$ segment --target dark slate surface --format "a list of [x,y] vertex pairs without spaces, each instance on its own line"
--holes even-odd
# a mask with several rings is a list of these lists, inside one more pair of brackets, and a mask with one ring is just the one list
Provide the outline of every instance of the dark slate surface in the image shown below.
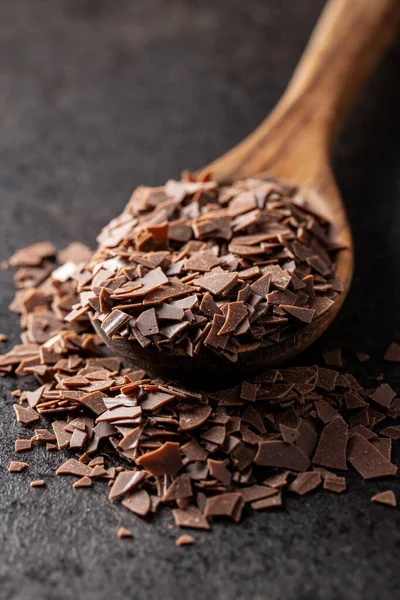
[[[93,244],[99,228],[123,208],[132,188],[139,183],[156,184],[179,174],[180,168],[197,168],[227,149],[256,126],[280,96],[323,4],[321,0],[252,0],[240,1],[130,0],[17,0],[0,4],[0,260],[22,245],[50,237],[60,247],[77,239]],[[389,486],[386,481],[365,483],[350,473],[348,495],[320,494],[288,501],[286,510],[248,516],[240,526],[220,523],[209,533],[195,534],[195,547],[175,548],[177,531],[168,512],[153,522],[142,522],[106,500],[106,488],[99,483],[93,490],[72,490],[70,479],[56,479],[52,473],[63,457],[34,450],[28,474],[10,476],[5,469],[13,455],[13,439],[28,432],[14,423],[10,392],[18,384],[13,379],[1,379],[0,429],[0,598],[17,600],[196,599],[307,600],[396,598],[399,588],[400,512],[370,504],[370,495]],[[336,145],[334,165],[355,234],[357,268],[353,288],[341,314],[322,341],[301,360],[315,361],[321,348],[343,346],[347,365],[365,379],[383,371],[393,385],[400,386],[400,367],[383,365],[379,359],[390,340],[400,340],[400,182],[398,168],[400,156],[400,90],[398,77],[400,44],[392,49],[365,93]],[[6,311],[13,294],[11,273],[1,273],[1,330],[10,335],[10,345],[18,340],[18,321]],[[353,358],[356,350],[371,352],[377,361],[360,367]],[[135,540],[116,540],[115,531],[122,524],[133,529]],[[47,480],[47,489],[29,489],[28,481],[39,477]],[[393,484],[400,498],[400,484]]]

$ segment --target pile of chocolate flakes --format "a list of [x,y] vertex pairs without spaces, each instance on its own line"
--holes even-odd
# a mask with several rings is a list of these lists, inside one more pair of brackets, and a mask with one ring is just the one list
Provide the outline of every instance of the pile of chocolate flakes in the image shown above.
[[152,188],[142,186],[136,189],[123,213],[104,228],[98,238],[99,248],[89,266],[75,276],[81,291],[80,300],[67,317],[70,321],[77,320],[88,311],[94,311],[105,333],[113,339],[128,339],[142,347],[152,346],[165,352],[177,347],[193,357],[201,352],[214,352],[233,362],[237,360],[238,349],[244,344],[258,340],[273,344],[293,334],[293,330],[306,325],[330,308],[343,288],[342,282],[335,275],[334,256],[340,246],[333,241],[328,223],[305,207],[303,195],[294,189],[272,180],[248,179],[230,184],[218,184],[214,181],[191,181],[190,177],[185,181],[169,181],[164,187]]
[[[246,503],[257,511],[282,506],[285,494],[304,495],[317,488],[339,493],[346,489],[345,471],[351,466],[365,479],[394,476],[398,469],[391,461],[392,440],[400,438],[400,399],[386,382],[373,389],[363,389],[352,375],[317,366],[271,370],[233,388],[207,394],[183,388],[169,381],[148,378],[143,371],[123,365],[119,357],[109,355],[90,325],[88,309],[95,310],[109,334],[134,336],[141,344],[181,343],[195,352],[209,338],[219,324],[227,330],[221,337],[228,340],[222,352],[233,356],[242,324],[248,335],[278,336],[291,317],[310,314],[328,305],[340,287],[335,277],[324,224],[287,199],[288,191],[271,182],[252,182],[218,188],[212,183],[171,183],[159,189],[138,188],[125,213],[101,233],[101,247],[93,259],[90,249],[77,243],[57,253],[52,243],[42,242],[16,252],[9,263],[18,268],[15,277],[17,292],[10,309],[21,315],[21,343],[0,358],[0,374],[33,375],[39,383],[32,391],[13,391],[16,421],[33,429],[31,438],[15,440],[15,453],[22,453],[24,461],[12,461],[9,467],[11,473],[28,469],[30,452],[40,443],[49,451],[62,451],[57,475],[74,476],[73,488],[92,486],[99,478],[109,481],[109,499],[144,517],[164,505],[170,506],[177,526],[208,530],[214,517],[225,517],[239,523]],[[390,489],[372,499],[395,507],[397,500]],[[391,344],[385,359],[400,363],[400,346]],[[332,352],[325,356],[327,365],[340,367],[340,352]],[[271,234],[257,234],[258,218],[265,219]],[[211,234],[223,238],[217,247],[207,238]],[[238,305],[247,312],[243,319],[236,320]],[[180,536],[179,545],[194,542],[190,536]],[[184,203],[188,193],[196,196],[196,202]],[[131,531],[121,528],[119,537],[130,537]],[[313,248],[313,255],[305,253],[299,258],[305,247]],[[34,487],[46,484],[40,480],[29,483]],[[161,226],[165,219],[173,218],[172,224]],[[167,238],[173,249],[163,250]],[[157,330],[150,334],[149,321]],[[201,303],[196,294],[203,289]],[[361,362],[369,356],[360,354]]]

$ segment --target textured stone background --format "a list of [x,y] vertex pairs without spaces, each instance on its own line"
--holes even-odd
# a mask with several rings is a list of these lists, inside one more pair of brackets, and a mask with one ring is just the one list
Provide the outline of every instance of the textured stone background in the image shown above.
[[[16,0],[0,3],[0,260],[9,256],[18,246],[50,238],[60,247],[76,239],[94,244],[97,231],[124,206],[133,187],[140,183],[157,184],[187,168],[200,167],[238,141],[260,122],[281,95],[323,4],[322,0],[145,0]],[[52,473],[64,457],[35,449],[28,473],[10,476],[5,469],[13,457],[13,438],[28,433],[14,423],[10,392],[18,384],[11,378],[0,380],[0,598],[16,600],[196,599],[306,600],[395,598],[399,588],[400,512],[370,504],[370,495],[387,487],[386,481],[365,483],[350,473],[348,494],[341,496],[324,493],[287,501],[287,510],[248,516],[239,527],[220,522],[210,533],[195,533],[196,546],[176,549],[177,530],[167,528],[172,519],[167,512],[153,522],[142,521],[106,500],[107,488],[99,483],[91,490],[72,490],[70,479],[56,479]],[[340,316],[318,345],[301,359],[305,362],[317,361],[321,348],[343,346],[347,365],[364,379],[383,371],[393,385],[400,386],[400,368],[378,362],[391,339],[400,340],[400,251],[400,127],[399,44],[392,49],[362,97],[333,151],[335,171],[349,211],[356,244],[356,273],[352,290]],[[9,346],[18,340],[18,320],[6,311],[13,294],[12,273],[1,273],[0,329],[10,336]],[[360,367],[353,358],[357,350],[370,352],[378,360]],[[133,529],[135,540],[116,540],[115,531],[122,524]],[[30,489],[27,482],[40,476],[47,480],[46,489]],[[394,484],[400,499],[400,484]]]

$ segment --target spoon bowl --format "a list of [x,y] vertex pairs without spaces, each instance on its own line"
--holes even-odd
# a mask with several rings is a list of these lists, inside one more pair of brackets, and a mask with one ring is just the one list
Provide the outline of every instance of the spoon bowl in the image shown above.
[[353,272],[353,244],[345,207],[335,182],[330,163],[330,151],[333,140],[356,95],[397,31],[400,15],[400,6],[396,0],[330,0],[324,10],[288,87],[274,110],[249,137],[205,168],[217,180],[233,180],[248,177],[273,177],[300,188],[306,205],[332,224],[332,232],[339,249],[336,256],[336,274],[343,282],[343,290],[329,309],[314,318],[311,324],[293,330],[293,334],[277,342],[265,340],[243,345],[239,348],[237,362],[233,363],[223,357],[204,352],[192,358],[179,348],[171,350],[144,349],[129,340],[112,340],[102,330],[98,321],[93,320],[94,328],[111,350],[153,375],[184,382],[188,385],[206,387],[223,387],[225,381],[230,385],[234,379],[243,379],[289,360],[307,348],[325,331],[340,309],[348,292]]

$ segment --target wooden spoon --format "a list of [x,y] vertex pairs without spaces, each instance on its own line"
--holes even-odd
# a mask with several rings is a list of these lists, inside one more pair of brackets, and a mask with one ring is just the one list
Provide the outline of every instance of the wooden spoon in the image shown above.
[[169,352],[141,348],[131,342],[110,340],[95,321],[93,325],[110,348],[150,373],[204,387],[209,382],[222,385],[224,380],[247,377],[292,358],[312,344],[325,330],[338,312],[348,292],[353,272],[353,253],[351,232],[343,203],[331,170],[329,154],[331,143],[358,91],[395,35],[400,18],[400,3],[396,0],[330,0],[324,10],[289,85],[277,106],[264,122],[245,140],[209,165],[216,179],[235,179],[250,176],[265,175],[283,179],[304,189],[307,202],[311,208],[332,222],[337,241],[347,247],[337,255],[337,273],[344,283],[344,290],[331,308],[291,338],[280,343],[262,341],[245,345],[239,350],[237,363],[233,364],[222,357],[206,354],[192,358],[179,349]]

